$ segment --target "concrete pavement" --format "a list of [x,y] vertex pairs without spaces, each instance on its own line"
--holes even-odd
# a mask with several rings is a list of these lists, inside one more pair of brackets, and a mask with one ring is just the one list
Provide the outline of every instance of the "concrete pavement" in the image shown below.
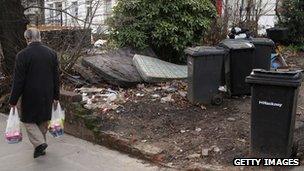
[[57,139],[52,137],[48,133],[48,142],[47,155],[33,160],[33,148],[28,139],[23,127],[22,129],[23,135],[23,142],[16,144],[7,144],[4,138],[4,134],[6,123],[6,116],[0,113],[0,129],[1,133],[0,142],[0,170],[3,171],[138,171],[146,171],[164,170],[154,166],[152,166],[140,160],[132,158],[124,154],[122,154],[116,151],[110,150],[102,146],[96,145],[86,141],[67,135]]

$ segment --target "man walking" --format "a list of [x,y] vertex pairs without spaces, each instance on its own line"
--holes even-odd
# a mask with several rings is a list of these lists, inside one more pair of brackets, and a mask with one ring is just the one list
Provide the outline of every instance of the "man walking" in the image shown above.
[[39,29],[32,28],[25,30],[24,36],[27,42],[28,46],[17,54],[15,64],[13,84],[9,103],[15,110],[20,96],[21,98],[21,120],[24,124],[30,141],[33,145],[35,149],[34,152],[34,159],[45,154],[45,149],[47,148],[46,137],[48,122],[51,118],[52,108],[54,104],[56,108],[59,98],[59,80],[58,61],[56,52],[46,46],[42,45]]

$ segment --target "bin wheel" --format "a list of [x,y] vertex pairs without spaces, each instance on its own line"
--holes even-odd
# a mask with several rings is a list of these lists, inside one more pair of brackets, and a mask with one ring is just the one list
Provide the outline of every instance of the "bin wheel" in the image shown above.
[[291,151],[291,157],[296,157],[297,155],[298,147],[298,143],[297,142],[293,142],[293,145]]
[[212,104],[220,106],[218,105],[221,105],[223,102],[223,96],[219,94],[217,94],[213,96],[212,100]]

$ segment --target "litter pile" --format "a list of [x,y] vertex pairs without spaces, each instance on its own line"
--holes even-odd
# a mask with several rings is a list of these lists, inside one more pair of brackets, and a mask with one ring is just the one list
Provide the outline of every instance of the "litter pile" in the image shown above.
[[139,98],[144,98],[148,99],[152,101],[159,101],[160,103],[175,102],[174,98],[178,97],[186,99],[186,83],[179,81],[174,81],[170,83],[160,83],[153,86],[146,86],[143,84],[138,84],[136,88],[132,89],[120,89],[116,91],[109,88],[84,87],[75,89],[75,92],[82,95],[82,102],[85,108],[95,110],[99,110],[103,113],[110,111],[116,111],[116,113],[124,112],[124,104],[129,101],[135,101]]
[[109,88],[108,89],[100,88],[95,88],[81,87],[83,88],[75,89],[76,92],[81,94],[82,96],[82,102],[84,103],[84,107],[88,109],[99,109],[104,113],[108,111],[109,110],[116,110],[121,108],[121,106],[117,104],[122,104],[126,102],[125,97],[123,92],[117,92]]

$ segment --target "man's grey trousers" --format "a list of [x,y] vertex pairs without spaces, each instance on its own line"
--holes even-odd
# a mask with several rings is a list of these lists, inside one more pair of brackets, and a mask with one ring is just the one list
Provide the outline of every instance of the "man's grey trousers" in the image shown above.
[[27,133],[30,141],[33,144],[34,148],[35,148],[40,145],[44,143],[46,143],[46,135],[48,128],[47,130],[48,124],[48,122],[45,122],[39,125],[35,124],[23,123],[25,127]]

